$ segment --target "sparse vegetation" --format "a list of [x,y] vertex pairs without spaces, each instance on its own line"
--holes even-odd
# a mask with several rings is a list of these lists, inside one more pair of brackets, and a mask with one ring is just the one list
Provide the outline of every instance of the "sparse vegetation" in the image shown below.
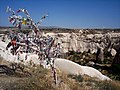
[[54,85],[54,80],[52,76],[51,70],[46,69],[42,68],[44,67],[38,66],[33,68],[27,67],[24,68],[33,75],[24,77],[24,75],[21,76],[17,74],[12,76],[4,75],[5,74],[0,74],[0,89],[3,90],[119,90],[120,86],[120,82],[118,81],[100,81],[100,80],[96,78],[92,78],[88,76],[84,75],[85,76],[77,75],[79,76],[75,75],[69,75],[65,74],[60,71],[57,71],[58,80],[56,85],[55,83]]

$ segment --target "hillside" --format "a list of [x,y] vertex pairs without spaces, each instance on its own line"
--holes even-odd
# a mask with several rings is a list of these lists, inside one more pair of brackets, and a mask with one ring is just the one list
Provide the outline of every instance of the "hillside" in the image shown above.
[[[120,82],[118,81],[100,81],[100,80],[96,78],[92,78],[88,76],[84,75],[84,76],[79,75],[79,76],[67,74],[63,73],[59,71],[58,72],[57,74],[58,78],[58,83],[56,84],[55,85],[54,80],[52,76],[51,70],[45,69],[44,68],[40,66],[35,66],[37,67],[24,67],[24,71],[23,72],[18,69],[16,72],[16,73],[9,75],[8,73],[4,74],[0,74],[0,90],[119,90],[120,86]],[[4,64],[5,66],[6,62],[3,61],[1,64],[5,63]],[[7,66],[9,64],[11,64],[7,62]],[[25,72],[29,73],[29,75],[25,73]]]
[[[118,90],[119,87],[120,89],[119,81],[113,81],[116,80],[120,80],[119,74],[119,38],[120,34],[119,30],[94,30],[64,29],[60,29],[56,28],[52,29],[42,29],[42,33],[43,37],[37,37],[38,40],[41,39],[41,41],[38,41],[43,43],[42,39],[43,40],[49,39],[50,41],[51,37],[55,39],[52,49],[54,49],[56,44],[57,45],[61,45],[59,49],[61,50],[61,53],[59,57],[55,58],[54,64],[53,63],[53,61],[51,61],[53,65],[55,65],[55,69],[51,69],[49,68],[51,64],[50,61],[47,67],[47,62],[38,61],[40,60],[47,61],[47,58],[42,58],[42,57],[41,53],[36,53],[40,51],[37,50],[39,45],[38,43],[34,42],[34,38],[30,32],[28,37],[32,45],[31,45],[29,53],[25,52],[26,47],[26,43],[16,42],[23,48],[19,48],[21,49],[20,53],[16,54],[13,54],[11,48],[10,49],[6,49],[7,44],[11,41],[10,40],[9,35],[18,35],[20,41],[24,41],[25,38],[23,38],[30,30],[23,29],[22,31],[18,31],[16,34],[16,28],[6,28],[8,29],[3,29],[1,30],[0,41],[0,58],[1,56],[0,63],[0,89],[7,90],[40,90],[94,90]],[[97,58],[97,54],[96,54],[98,50],[100,50]],[[10,30],[13,30],[14,34],[11,33]],[[47,48],[47,44],[46,46],[43,46],[43,48]],[[47,43],[49,47],[51,43]],[[52,54],[52,50],[49,52]],[[112,81],[109,79],[111,77]],[[52,55],[50,56],[52,59]],[[57,70],[54,72],[52,71]],[[42,54],[45,55],[45,53]],[[53,55],[55,55],[54,52]],[[46,44],[47,40],[45,43]],[[56,82],[57,79],[57,84]]]

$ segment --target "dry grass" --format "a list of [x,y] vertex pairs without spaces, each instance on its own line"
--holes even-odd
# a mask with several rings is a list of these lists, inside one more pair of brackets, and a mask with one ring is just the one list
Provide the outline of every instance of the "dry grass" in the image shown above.
[[0,56],[0,65],[9,65],[11,63],[5,60]]
[[52,82],[51,78],[46,78],[47,72],[47,70],[40,67],[36,69],[31,69],[32,75],[31,77],[21,77],[21,78],[18,76],[19,77],[15,76],[7,76],[3,78],[4,77],[0,78],[1,79],[0,82],[0,87],[4,90],[53,90],[54,88],[54,86],[53,88],[51,84]]
[[0,73],[0,90],[119,90],[120,86],[120,82],[118,81],[101,81],[96,78],[92,78],[88,76],[84,75],[85,76],[78,75],[80,76],[73,75],[69,75],[65,74],[60,71],[57,70],[57,78],[58,80],[56,85],[55,86],[54,80],[52,76],[51,70],[46,69],[42,68],[44,67],[38,66],[34,68],[26,67],[25,67],[27,71],[31,73],[33,75],[25,77],[24,76],[24,75],[17,74],[12,76],[2,75]]

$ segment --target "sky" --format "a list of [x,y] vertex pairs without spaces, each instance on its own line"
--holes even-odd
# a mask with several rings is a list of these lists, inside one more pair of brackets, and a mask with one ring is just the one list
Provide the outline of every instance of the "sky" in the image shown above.
[[0,26],[12,26],[12,25],[8,20],[9,13],[6,13],[6,7],[8,6],[12,8],[12,9],[16,11],[20,8],[22,8],[27,9],[30,15],[35,22],[39,21],[42,16],[47,13],[49,16],[42,22],[41,26],[56,26],[66,28],[120,28],[120,0],[0,0]]

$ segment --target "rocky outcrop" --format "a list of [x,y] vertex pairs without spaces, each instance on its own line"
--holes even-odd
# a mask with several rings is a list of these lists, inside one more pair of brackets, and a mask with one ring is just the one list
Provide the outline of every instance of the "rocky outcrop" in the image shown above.
[[62,71],[68,74],[79,75],[87,75],[91,77],[95,77],[101,80],[110,80],[107,76],[103,75],[102,74],[102,73],[95,69],[91,67],[86,66],[82,66],[69,60],[57,58],[54,63],[55,63],[55,66]]
[[54,34],[50,33],[46,33],[46,35],[52,35],[54,38],[56,35],[57,39],[56,43],[59,43],[57,42],[61,43],[61,45],[63,48],[63,52],[65,53],[69,51],[82,52],[90,50],[91,53],[95,53],[97,52],[97,48],[98,46],[104,49],[107,47],[109,50],[109,47],[112,52],[113,53],[111,53],[114,57],[115,53],[114,47],[112,50],[113,45],[112,47],[108,45],[110,45],[110,43],[114,43],[115,46],[118,43],[117,40],[120,35],[120,33],[107,33],[101,34],[103,33],[97,34],[86,34],[90,31],[87,30],[87,31],[80,30],[79,33],[55,33]]

